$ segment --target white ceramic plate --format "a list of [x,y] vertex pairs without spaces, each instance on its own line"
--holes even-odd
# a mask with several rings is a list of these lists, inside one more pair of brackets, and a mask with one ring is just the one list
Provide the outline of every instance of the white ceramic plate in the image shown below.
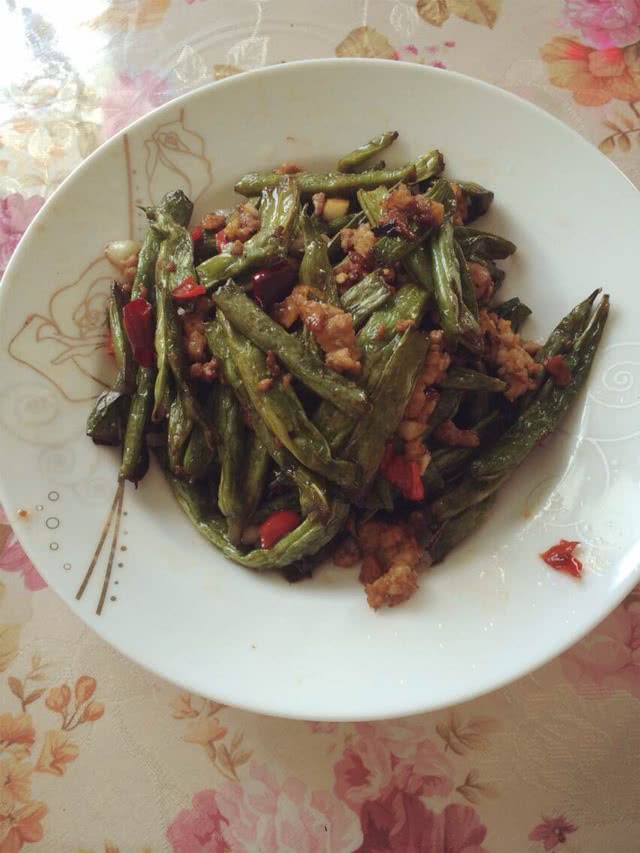
[[[611,610],[639,578],[640,543],[635,532],[640,501],[640,301],[637,296],[637,230],[640,219],[640,197],[622,175],[591,146],[549,115],[491,86],[458,75],[400,63],[360,60],[325,60],[276,66],[214,84],[157,110],[102,147],[69,178],[39,214],[16,253],[0,287],[0,378],[1,498],[26,551],[52,587],[100,635],[134,660],[195,692],[256,711],[299,718],[360,719],[406,714],[456,703],[499,686],[541,665],[581,637]],[[446,155],[449,174],[480,181],[496,191],[496,203],[485,223],[519,244],[508,273],[505,297],[517,294],[534,308],[529,335],[544,335],[567,310],[597,286],[612,294],[613,313],[588,386],[560,433],[532,456],[501,494],[497,508],[483,529],[422,579],[419,594],[398,609],[375,613],[367,607],[355,571],[325,567],[310,581],[291,586],[277,575],[261,576],[230,563],[196,533],[176,505],[158,470],[152,469],[137,491],[127,484],[122,505],[116,496],[117,451],[94,447],[84,436],[85,417],[108,361],[101,346],[105,299],[111,271],[101,253],[106,240],[140,234],[144,224],[134,205],[155,202],[169,189],[181,187],[196,201],[196,215],[232,201],[232,183],[243,172],[288,160],[327,168],[345,151],[387,127],[401,131],[393,157],[398,163],[437,145]],[[537,553],[562,537],[582,540],[585,575],[580,582],[546,568]]]

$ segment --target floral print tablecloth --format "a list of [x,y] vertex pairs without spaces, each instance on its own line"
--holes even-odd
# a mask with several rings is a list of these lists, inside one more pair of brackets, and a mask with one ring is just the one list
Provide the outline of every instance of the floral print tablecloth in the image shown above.
[[[543,669],[501,691],[453,709],[399,721],[353,724],[291,722],[251,715],[179,691],[128,662],[86,629],[45,585],[16,542],[9,519],[0,514],[0,851],[173,851],[177,853],[357,851],[409,853],[537,853],[544,850],[589,853],[636,853],[640,848],[640,589],[584,641]],[[108,137],[151,108],[204,83],[270,63],[317,56],[374,56],[453,69],[504,86],[560,117],[593,142],[637,184],[640,173],[640,0],[247,0],[85,0],[81,3],[40,0],[4,0],[0,9],[0,271],[4,269],[29,221],[70,170]]]

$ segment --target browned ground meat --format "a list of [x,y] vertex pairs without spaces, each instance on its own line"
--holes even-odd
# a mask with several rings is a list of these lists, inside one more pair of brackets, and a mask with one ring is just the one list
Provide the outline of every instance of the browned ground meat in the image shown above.
[[479,437],[477,432],[473,429],[460,429],[454,424],[452,420],[445,420],[434,430],[434,437],[439,441],[449,446],[471,447],[475,447],[479,446]]
[[414,224],[421,228],[440,225],[443,221],[444,211],[443,205],[424,194],[413,195],[407,185],[401,183],[398,187],[390,191],[382,203],[382,214],[379,221],[379,225],[392,225],[395,231],[404,237],[413,238],[413,233],[409,226]]
[[266,354],[266,363],[267,369],[272,377],[276,377],[280,375],[281,370],[279,365],[275,354],[272,350],[268,350]]
[[227,223],[222,232],[227,242],[241,241],[241,244],[245,242],[259,230],[260,226],[260,215],[258,210],[252,203],[247,201],[239,205],[231,214],[228,219]]
[[207,346],[204,328],[204,322],[202,316],[196,313],[189,313],[182,316],[185,351],[190,362],[201,362],[205,361],[206,346]]
[[205,362],[196,362],[191,364],[190,369],[190,374],[193,379],[208,382],[212,382],[217,378],[218,372],[218,363],[215,358]]
[[299,173],[304,171],[301,167],[294,163],[285,161],[273,170],[277,174],[286,175],[290,175]]
[[193,311],[182,315],[182,323],[185,351],[190,362],[205,362],[207,357],[207,346],[204,323],[211,308],[211,302],[207,296],[201,296],[196,301]]
[[393,607],[411,598],[418,588],[417,574],[415,570],[405,563],[396,563],[383,575],[365,586],[368,605],[376,610],[383,606]]
[[536,363],[528,351],[529,347],[512,328],[510,321],[500,318],[494,313],[481,308],[480,315],[480,326],[486,342],[486,357],[489,364],[496,368],[496,374],[507,383],[506,398],[513,401],[527,391],[536,389],[536,380],[542,370],[542,365]]
[[310,329],[325,354],[326,365],[339,372],[359,373],[361,369],[360,359],[362,353],[356,344],[352,315],[334,306],[308,298],[314,293],[310,287],[298,285],[286,299],[275,305],[272,314],[273,318],[282,325],[288,328],[299,319]]
[[409,598],[417,588],[417,577],[415,569],[424,556],[407,524],[386,522],[373,519],[360,526],[358,533],[358,540],[364,557],[361,568],[360,579],[365,585],[369,604],[376,609],[383,605],[393,606]]
[[372,250],[375,244],[376,238],[369,224],[364,222],[355,229],[351,228],[344,228],[341,233],[341,247],[345,253],[352,250],[363,256],[367,256]]
[[362,554],[359,546],[357,542],[352,536],[348,535],[338,543],[331,556],[333,563],[340,567],[351,567],[356,565],[362,558]]
[[466,222],[468,214],[466,202],[464,195],[459,185],[453,181],[449,182],[454,194],[456,205],[456,210],[453,219],[453,223],[456,225],[461,225]]
[[261,380],[257,383],[256,387],[259,392],[263,393],[271,389],[274,381],[272,377],[268,377]]
[[368,223],[364,223],[356,228],[344,228],[341,233],[341,247],[347,255],[336,268],[336,282],[345,289],[363,278],[365,274],[373,268],[373,249],[377,239]]
[[222,230],[226,224],[226,216],[218,213],[209,213],[201,220],[201,227],[205,230],[215,232]]
[[469,272],[474,288],[477,299],[479,303],[487,303],[493,295],[495,289],[493,280],[489,271],[484,265],[476,262],[470,262],[468,265]]
[[404,442],[404,454],[407,459],[418,462],[422,473],[428,468],[431,457],[423,442],[422,437],[427,428],[429,420],[438,402],[440,395],[432,386],[443,378],[450,364],[450,355],[443,350],[444,340],[442,331],[434,330],[430,332],[430,344],[423,367],[418,375],[404,413],[403,419],[398,429],[398,433]]
[[429,333],[430,343],[425,362],[425,369],[421,374],[421,378],[425,385],[432,385],[441,381],[444,377],[450,365],[451,360],[450,356],[444,349],[444,332],[441,330],[433,330]]

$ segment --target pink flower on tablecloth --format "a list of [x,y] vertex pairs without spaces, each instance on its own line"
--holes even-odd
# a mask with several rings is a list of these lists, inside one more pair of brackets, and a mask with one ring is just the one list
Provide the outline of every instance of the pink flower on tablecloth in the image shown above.
[[169,826],[166,833],[174,853],[228,853],[228,845],[222,833],[222,827],[228,820],[220,813],[216,799],[216,793],[212,790],[203,790],[192,797],[193,809],[186,809],[180,812]]
[[364,803],[384,797],[388,791],[396,789],[400,791],[421,796],[447,796],[453,788],[451,763],[431,741],[425,738],[418,722],[400,720],[375,723],[356,723],[357,736],[345,749],[342,757],[334,766],[334,793],[355,811],[359,811]]
[[487,853],[486,849],[480,846],[487,833],[487,828],[481,823],[478,815],[472,807],[458,804],[450,804],[436,817],[435,826],[436,830],[431,847],[427,848],[435,853]]
[[21,573],[25,587],[31,591],[41,590],[47,586],[23,550],[14,533],[2,508],[0,506],[0,571],[17,572]]
[[118,76],[114,86],[102,101],[103,117],[102,135],[105,139],[111,136],[132,122],[168,100],[169,96],[167,79],[147,70],[136,76],[123,73]]
[[566,843],[567,835],[576,831],[577,827],[568,822],[564,816],[560,816],[556,818],[547,818],[543,816],[543,822],[537,825],[528,835],[529,840],[544,842],[544,848],[546,852],[555,849],[558,845]]
[[640,699],[640,600],[632,599],[620,606],[594,631],[562,657],[563,668],[567,679],[575,685],[579,692],[587,694],[625,690]]
[[469,806],[450,804],[439,814],[427,809],[424,804],[417,796],[393,789],[376,801],[365,803],[361,812],[363,844],[356,853],[371,853],[378,850],[387,853],[403,853],[423,851],[430,853],[488,853],[481,845],[487,832],[474,809]]
[[26,198],[17,192],[0,199],[0,275],[4,272],[11,256],[24,232],[43,204],[45,199],[37,194]]
[[584,40],[590,45],[598,48],[621,47],[637,42],[640,38],[640,0],[565,0],[565,17],[568,24],[574,28],[579,29]]
[[[311,791],[301,780],[290,778],[280,785],[274,774],[264,765],[252,761],[249,768],[249,777],[243,779],[243,785],[225,782],[216,793],[216,801],[226,822],[222,830],[228,849],[238,853],[257,851],[261,853],[332,853],[336,851],[351,851],[360,846],[362,835],[357,818],[327,791]],[[186,849],[175,848],[180,853],[186,853]],[[194,848],[194,853],[200,853],[199,848]]]

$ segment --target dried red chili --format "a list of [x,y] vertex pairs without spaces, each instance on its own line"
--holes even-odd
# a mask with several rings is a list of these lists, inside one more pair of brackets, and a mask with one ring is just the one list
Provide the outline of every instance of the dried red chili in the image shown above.
[[137,298],[126,304],[123,310],[123,322],[126,333],[132,348],[134,359],[141,367],[152,367],[155,361],[153,308],[145,298]]
[[277,302],[282,301],[290,292],[297,279],[297,271],[293,265],[284,260],[280,260],[271,266],[257,271],[253,275],[251,280],[253,285],[253,296],[257,303],[267,312]]
[[420,473],[420,467],[417,461],[407,459],[403,456],[395,453],[390,442],[386,447],[381,466],[382,475],[400,490],[404,497],[410,500],[417,501],[424,499],[424,488]]
[[573,555],[574,550],[580,543],[577,541],[571,541],[562,539],[559,543],[551,547],[540,555],[546,564],[558,571],[563,571],[575,577],[581,577],[583,567],[581,561]]
[[195,243],[202,238],[203,234],[203,228],[199,225],[191,229],[190,235],[193,242]]
[[187,276],[172,292],[173,300],[182,301],[193,299],[206,294],[206,288],[202,285],[196,282],[193,276]]
[[300,525],[301,519],[300,515],[296,511],[286,509],[274,512],[259,526],[260,540],[260,545],[262,549],[269,549],[290,532]]

